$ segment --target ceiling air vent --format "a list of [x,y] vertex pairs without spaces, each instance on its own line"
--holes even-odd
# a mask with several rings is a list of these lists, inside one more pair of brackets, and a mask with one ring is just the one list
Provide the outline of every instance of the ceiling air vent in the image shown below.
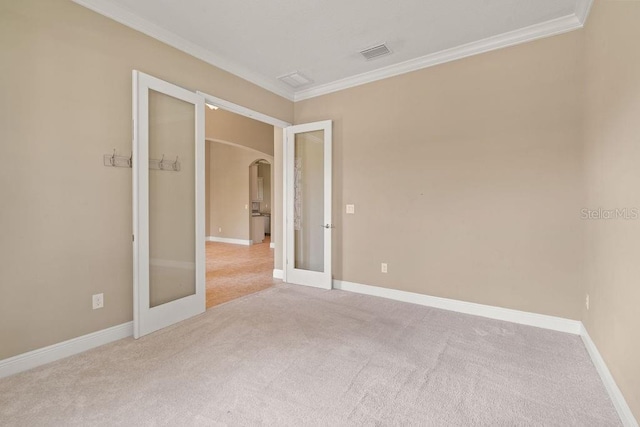
[[278,77],[279,80],[285,83],[295,89],[296,89],[309,84],[314,81],[306,77],[297,71]]
[[390,54],[391,50],[384,44],[380,44],[361,51],[360,52],[366,60],[369,60]]

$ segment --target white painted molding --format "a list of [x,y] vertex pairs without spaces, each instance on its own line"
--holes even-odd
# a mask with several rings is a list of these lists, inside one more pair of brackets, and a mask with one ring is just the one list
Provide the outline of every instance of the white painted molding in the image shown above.
[[248,108],[214,96],[201,91],[197,91],[198,94],[204,97],[206,102],[219,107],[224,110],[228,111],[277,127],[284,128],[290,126],[292,124],[256,111]]
[[579,335],[582,329],[580,321],[540,314],[480,304],[444,298],[409,292],[337,280],[333,280],[333,288],[346,291],[374,296],[452,311],[520,324]]
[[593,4],[593,0],[578,0],[576,6],[576,13],[575,11],[576,16],[579,20],[583,27],[585,25]]
[[129,322],[112,327],[85,335],[52,345],[38,349],[25,353],[0,361],[0,378],[6,377],[86,351],[114,341],[132,336],[133,332],[133,322]]
[[267,78],[241,65],[215,54],[199,45],[189,41],[155,24],[108,0],[72,0],[76,3],[142,33],[147,35],[216,67],[220,68],[289,100],[293,100],[293,92],[280,85],[276,79]]
[[[418,70],[453,61],[475,55],[563,33],[582,28],[583,24],[577,15],[573,14],[488,38],[417,58],[325,84],[298,91],[294,95],[295,102],[323,95]],[[580,4],[586,0],[579,0]]]
[[214,236],[207,236],[205,241],[224,243],[236,244],[240,245],[249,246],[253,244],[252,240],[238,239],[230,238],[226,238]]
[[273,278],[279,279],[283,279],[283,270],[279,269],[274,269],[273,272]]
[[600,354],[595,344],[589,335],[584,325],[581,325],[581,337],[595,367],[602,380],[615,408],[619,415],[624,426],[629,427],[638,427],[638,423],[635,418],[622,393],[618,387],[603,358]]
[[273,249],[275,249],[275,243],[273,242],[270,243],[270,248]]
[[333,280],[333,288],[356,293],[374,296],[431,307],[505,321],[578,335],[580,335],[588,353],[603,383],[624,426],[629,427],[639,427],[638,423],[603,359],[583,324],[579,321],[551,316],[456,300],[373,286],[338,280]]
[[[577,0],[574,14],[540,23],[524,28],[494,36],[478,41],[438,52],[386,67],[295,92],[280,84],[277,79],[268,77],[228,59],[214,53],[207,49],[157,25],[141,17],[109,0],[72,0],[76,3],[204,61],[257,85],[269,91],[292,101],[300,101],[394,76],[490,51],[547,37],[582,28],[588,16],[593,0]],[[223,107],[227,101],[208,95],[203,94],[210,102]],[[270,122],[259,117],[240,113],[258,120]],[[233,108],[224,108],[236,112]],[[277,127],[284,127],[281,122]]]

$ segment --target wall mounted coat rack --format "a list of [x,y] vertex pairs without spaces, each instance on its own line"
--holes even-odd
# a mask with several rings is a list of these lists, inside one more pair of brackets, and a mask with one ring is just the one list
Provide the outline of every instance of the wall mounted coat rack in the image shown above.
[[[180,171],[181,166],[178,155],[174,160],[165,160],[164,154],[161,159],[149,159],[149,169],[168,171]],[[132,168],[132,154],[129,156],[124,156],[116,155],[116,150],[114,150],[112,154],[105,154],[103,157],[104,166],[111,167],[125,167]]]

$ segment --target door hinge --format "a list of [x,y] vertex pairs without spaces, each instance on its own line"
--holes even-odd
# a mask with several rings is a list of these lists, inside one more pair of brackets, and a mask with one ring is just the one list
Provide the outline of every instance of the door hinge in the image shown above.
[[135,235],[132,235],[132,241],[135,241]]

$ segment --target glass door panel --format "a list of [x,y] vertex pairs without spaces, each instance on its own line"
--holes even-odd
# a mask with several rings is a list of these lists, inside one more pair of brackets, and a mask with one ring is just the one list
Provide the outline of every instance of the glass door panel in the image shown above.
[[287,220],[286,237],[286,264],[285,277],[287,282],[329,289],[332,285],[331,254],[332,234],[331,213],[331,173],[332,125],[331,121],[319,122],[293,126],[286,128],[286,159],[285,157],[287,198],[286,209]]
[[149,306],[153,307],[194,294],[196,290],[195,275],[195,217],[195,125],[195,112],[192,104],[150,89],[149,94],[149,159],[160,159],[162,169],[155,169],[161,165],[152,161],[153,168],[148,168],[149,180],[149,285],[150,289]]
[[294,265],[297,269],[324,272],[324,140],[324,130],[313,131],[295,134],[294,149]]

